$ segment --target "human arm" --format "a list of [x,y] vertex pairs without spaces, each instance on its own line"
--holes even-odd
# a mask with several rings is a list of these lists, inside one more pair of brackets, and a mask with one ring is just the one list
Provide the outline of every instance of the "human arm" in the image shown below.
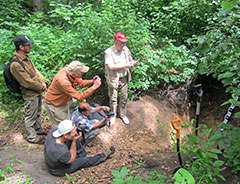
[[105,64],[109,70],[117,70],[126,68],[130,69],[138,64],[139,60],[138,60],[135,62],[132,58],[130,50],[125,46],[120,54],[119,53],[113,45],[112,47],[108,48],[104,53],[105,60]]
[[138,60],[133,61],[135,60],[131,61],[131,62],[133,66],[137,66],[139,63],[140,59],[136,59]]
[[77,107],[76,110],[72,113],[72,117],[71,119],[74,123],[75,121],[75,125],[77,129],[81,131],[82,129],[81,125],[85,125],[86,126],[84,130],[84,131],[88,132],[93,128],[93,124],[92,122],[87,119],[89,118],[87,118],[80,113],[79,114]]
[[80,78],[76,80],[77,85],[76,86],[80,88],[85,88],[83,87],[91,86],[94,90],[101,86],[101,78],[98,76],[94,76],[92,80],[84,80]]
[[101,120],[97,122],[93,125],[93,129],[100,127],[104,122],[108,120],[109,122],[110,118],[109,118],[107,116]]
[[110,111],[110,107],[106,106],[99,106],[95,107],[95,108],[94,112],[98,112],[102,110],[106,111]]
[[106,52],[105,55],[105,63],[109,70],[116,70],[125,68],[129,68],[129,69],[133,67],[134,66],[130,63],[123,63],[125,62],[116,63],[112,60],[114,60],[113,56],[109,53]]
[[[51,93],[53,94],[57,94],[59,93],[63,96],[65,97],[74,98],[79,101],[83,101],[82,100],[87,98],[88,97],[98,88],[94,86],[94,85],[84,90],[80,91],[76,90],[73,84],[73,82],[69,81],[68,78],[62,78],[61,80],[57,80],[56,82],[51,84],[50,88],[47,90],[51,89]],[[82,82],[81,86],[85,86],[85,80],[82,80]]]
[[37,91],[41,92],[43,89],[42,81],[41,80],[38,75],[38,74],[33,75],[35,76],[30,76],[30,74],[26,71],[26,67],[25,65],[25,69],[17,62],[13,62],[11,65],[11,72],[14,77],[19,83],[22,87],[35,91]]
[[81,134],[80,134],[76,136],[75,136],[72,141],[71,145],[70,150],[69,150],[71,154],[71,158],[70,159],[67,163],[68,164],[72,163],[75,159],[76,157],[76,142],[79,138],[80,140]]
[[127,68],[131,69],[133,66],[133,64],[129,63],[124,64],[120,63],[117,64],[111,63],[107,64],[106,64],[108,68],[108,69],[112,70],[116,70],[120,69]]
[[47,85],[44,77],[36,68],[36,71],[39,77],[42,82],[42,86],[43,86],[42,90],[44,91],[47,90]]

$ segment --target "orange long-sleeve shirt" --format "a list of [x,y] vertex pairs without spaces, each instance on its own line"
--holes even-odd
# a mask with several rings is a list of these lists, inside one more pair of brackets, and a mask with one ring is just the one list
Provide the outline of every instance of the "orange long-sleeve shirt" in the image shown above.
[[76,100],[81,101],[84,99],[88,97],[93,93],[95,89],[91,87],[87,89],[82,92],[80,92],[75,89],[77,87],[82,88],[93,85],[92,84],[92,80],[84,80],[81,78],[74,79],[69,76],[66,71],[66,67],[60,70],[53,79],[53,80],[45,95],[45,101],[49,104],[56,106],[59,106],[64,105],[73,98],[78,99]]

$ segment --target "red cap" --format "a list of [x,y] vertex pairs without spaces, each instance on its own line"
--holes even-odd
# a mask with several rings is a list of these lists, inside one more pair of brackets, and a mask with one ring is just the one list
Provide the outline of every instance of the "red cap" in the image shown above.
[[124,34],[125,33],[119,32],[117,32],[114,37],[115,40],[120,40],[118,41],[124,42],[128,41],[128,40]]

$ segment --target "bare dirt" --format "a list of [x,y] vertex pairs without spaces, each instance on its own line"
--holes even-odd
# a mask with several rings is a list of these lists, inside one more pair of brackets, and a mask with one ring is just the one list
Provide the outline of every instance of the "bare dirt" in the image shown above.
[[[128,102],[127,107],[130,124],[126,125],[118,118],[114,125],[102,128],[100,134],[94,142],[92,147],[86,147],[87,152],[92,155],[105,151],[109,146],[113,145],[117,148],[115,154],[105,162],[95,167],[82,169],[66,178],[67,177],[55,177],[50,175],[47,171],[43,155],[43,146],[30,144],[24,139],[25,133],[23,120],[14,126],[6,126],[6,123],[2,118],[0,122],[0,140],[4,141],[8,144],[0,147],[1,162],[1,168],[9,167],[18,169],[13,172],[6,177],[12,181],[23,181],[27,178],[31,178],[31,183],[46,183],[53,184],[70,183],[70,179],[77,183],[83,184],[88,183],[98,184],[101,183],[109,183],[114,178],[112,174],[112,170],[121,170],[125,165],[129,170],[133,171],[133,175],[140,174],[144,179],[148,176],[150,171],[155,171],[163,173],[171,177],[175,167],[179,165],[178,159],[175,150],[173,149],[171,135],[174,131],[170,123],[173,119],[180,118],[183,123],[197,117],[195,117],[196,100],[197,98],[193,90],[185,87],[179,88],[169,87],[162,90],[156,90],[144,95],[140,96],[133,101]],[[217,122],[221,122],[227,111],[228,106],[220,107],[220,105],[229,98],[224,89],[216,80],[203,78],[198,81],[202,83],[204,93],[201,105],[200,123],[205,124],[210,127],[216,128]],[[231,183],[240,182],[229,170],[222,174],[226,177],[226,183]],[[192,132],[189,127],[188,129],[182,129],[181,138]],[[47,129],[51,129],[51,125],[46,118],[43,121],[43,126]],[[238,127],[240,124],[239,120],[233,120],[230,122]],[[102,98],[97,102],[102,104],[106,103],[106,99]],[[88,101],[97,101],[94,98]]]

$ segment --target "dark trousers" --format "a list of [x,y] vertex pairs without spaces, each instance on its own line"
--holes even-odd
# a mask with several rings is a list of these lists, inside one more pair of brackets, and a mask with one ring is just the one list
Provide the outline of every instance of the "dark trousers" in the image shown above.
[[[72,173],[82,168],[91,167],[91,166],[95,166],[104,161],[105,161],[105,154],[103,153],[101,153],[91,157],[87,157],[87,153],[82,145],[80,141],[77,141],[76,144],[77,150],[77,154],[75,160],[66,168],[65,173]],[[72,141],[67,141],[66,144],[69,148],[70,149]],[[66,174],[62,175],[65,176],[65,175]]]

